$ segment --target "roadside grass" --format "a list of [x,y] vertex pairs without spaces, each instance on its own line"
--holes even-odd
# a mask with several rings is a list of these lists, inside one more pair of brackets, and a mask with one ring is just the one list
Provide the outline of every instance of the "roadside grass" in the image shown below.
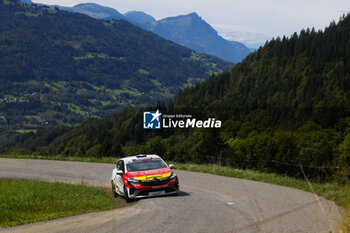
[[266,173],[250,170],[245,170],[237,169],[225,166],[221,166],[212,164],[200,164],[186,163],[186,164],[174,162],[173,163],[177,169],[206,173],[223,176],[229,177],[246,179],[256,181],[279,185],[286,186],[303,190],[309,192],[313,192],[321,196],[328,198],[330,198],[338,193],[343,186],[340,186],[334,183],[317,183],[313,182],[309,183],[304,180],[292,178],[287,176],[279,175],[271,173]]
[[343,228],[343,232],[348,233],[350,232],[350,208],[346,208],[348,209],[345,209],[346,220],[345,221]]
[[205,164],[181,163],[173,162],[176,168],[175,169],[192,171],[206,173],[223,176],[246,179],[256,181],[273,184],[295,188],[316,194],[325,198],[333,201],[339,206],[344,207],[344,220],[342,228],[342,232],[346,233],[350,233],[350,185],[341,185],[334,183],[323,183],[309,182],[305,180],[297,179],[286,176],[249,170],[245,170],[237,169],[225,166],[221,166],[212,164]]
[[87,213],[113,209],[122,207],[122,204],[115,199],[105,190],[101,188],[89,187],[84,184],[76,185],[60,183],[53,183],[41,181],[9,180],[0,180],[0,228],[4,228],[24,224],[55,219]]
[[[168,161],[168,164],[175,164],[176,169],[183,170],[206,173],[228,177],[246,179],[261,182],[285,186],[298,189],[317,194],[335,202],[338,205],[344,208],[344,215],[345,217],[342,232],[346,233],[350,233],[350,185],[342,185],[334,183],[323,183],[309,182],[305,180],[297,179],[286,176],[249,170],[243,170],[230,167],[211,164],[180,163]],[[52,160],[73,161],[90,162],[107,163],[116,163],[119,158],[113,157],[88,158],[80,157],[69,157],[60,155],[54,156],[21,155],[0,155],[0,158],[9,158],[32,159],[43,159]]]

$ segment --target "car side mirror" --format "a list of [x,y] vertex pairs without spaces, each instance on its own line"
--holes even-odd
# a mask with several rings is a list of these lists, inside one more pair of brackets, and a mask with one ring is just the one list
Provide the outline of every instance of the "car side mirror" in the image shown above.
[[121,170],[117,170],[116,173],[118,175],[123,175],[123,171]]
[[170,169],[174,169],[176,167],[172,164],[170,164],[169,167]]

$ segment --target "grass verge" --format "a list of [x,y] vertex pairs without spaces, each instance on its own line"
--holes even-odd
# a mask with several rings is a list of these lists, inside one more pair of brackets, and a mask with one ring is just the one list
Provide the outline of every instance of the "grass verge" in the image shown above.
[[12,227],[17,225],[49,220],[86,213],[113,209],[123,206],[115,199],[104,189],[93,187],[89,187],[83,184],[77,185],[39,181],[9,180],[0,180],[0,228]]
[[173,162],[176,168],[176,169],[192,171],[224,176],[236,178],[240,178],[245,179],[267,183],[290,187],[295,188],[316,194],[324,197],[335,202],[339,206],[343,207],[345,211],[345,216],[343,225],[342,232],[346,233],[350,233],[350,186],[339,185],[335,183],[322,183],[308,182],[304,180],[297,179],[286,176],[249,170],[242,170],[229,167],[221,166],[210,164],[198,165],[200,164],[184,163],[186,164]]
[[[229,167],[221,166],[210,164],[201,164],[169,162],[169,164],[172,163],[176,166],[176,169],[206,173],[228,177],[239,178],[274,184],[279,185],[286,186],[299,189],[317,194],[335,202],[338,205],[344,208],[345,212],[345,218],[343,226],[343,233],[350,233],[350,185],[345,186],[334,183],[320,183],[310,182],[281,175],[266,173],[250,170],[242,170]],[[96,162],[103,163],[117,163],[118,158],[105,157],[97,158],[72,157],[60,156],[47,156],[25,155],[0,155],[0,158],[41,159],[71,161]]]

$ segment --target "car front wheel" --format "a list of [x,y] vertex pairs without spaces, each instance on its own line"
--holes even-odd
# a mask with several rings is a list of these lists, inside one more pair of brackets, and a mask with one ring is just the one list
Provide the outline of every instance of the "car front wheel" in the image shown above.
[[124,184],[124,197],[126,202],[129,203],[133,200],[129,198],[129,195],[127,191],[129,191],[126,189],[128,189]]
[[112,180],[112,192],[114,197],[117,197],[117,193],[115,189],[116,189],[114,184]]

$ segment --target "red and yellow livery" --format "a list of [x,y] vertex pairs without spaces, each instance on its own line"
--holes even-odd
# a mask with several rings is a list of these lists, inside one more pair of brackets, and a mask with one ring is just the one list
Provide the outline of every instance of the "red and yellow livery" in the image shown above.
[[174,194],[177,194],[179,190],[179,181],[177,175],[171,170],[175,167],[172,165],[168,166],[158,155],[138,155],[134,156],[128,157],[119,160],[116,167],[112,173],[112,190],[115,196],[118,195],[124,196],[128,203],[131,199],[139,198]]

